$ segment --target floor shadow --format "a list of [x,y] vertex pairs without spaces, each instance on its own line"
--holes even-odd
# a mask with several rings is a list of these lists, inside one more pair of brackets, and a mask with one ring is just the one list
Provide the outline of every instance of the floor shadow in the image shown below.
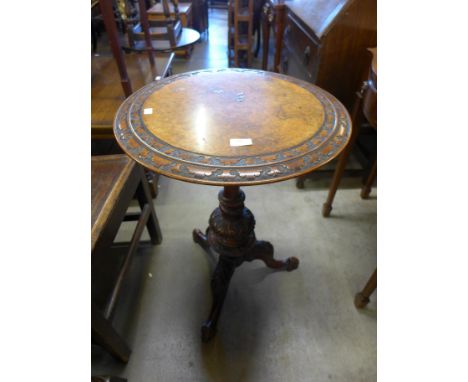
[[[264,323],[266,319],[254,300],[249,298],[249,295],[245,293],[245,288],[249,286],[243,282],[239,286],[232,280],[219,322],[216,336],[209,343],[199,343],[203,369],[206,371],[207,381],[216,381],[231,382],[248,380],[255,365],[256,355],[259,349],[259,344],[263,335],[262,328],[258,323]],[[235,272],[242,272],[241,268]]]

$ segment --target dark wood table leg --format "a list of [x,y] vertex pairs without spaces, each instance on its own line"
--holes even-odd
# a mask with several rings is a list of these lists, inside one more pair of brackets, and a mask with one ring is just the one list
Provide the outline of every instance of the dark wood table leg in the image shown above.
[[202,341],[207,342],[215,335],[216,327],[228,289],[230,281],[234,273],[236,267],[240,266],[244,261],[262,260],[269,268],[291,271],[297,268],[299,264],[299,259],[291,257],[285,260],[276,260],[273,256],[273,247],[269,242],[256,240],[254,232],[255,220],[253,214],[244,206],[245,194],[236,186],[227,186],[219,193],[218,198],[220,202],[219,207],[214,210],[209,219],[209,226],[205,234],[196,228],[193,232],[194,241],[208,251],[212,250],[219,254],[219,259],[211,281],[213,300],[212,307],[208,318],[202,326]]
[[355,295],[354,303],[356,307],[360,309],[365,307],[369,302],[370,301],[369,299],[370,295],[374,292],[377,286],[377,268],[373,273],[365,286],[363,290]]
[[256,241],[256,242],[251,250],[245,257],[245,261],[259,260],[263,261],[267,267],[274,269],[282,270],[291,271],[297,268],[299,264],[299,260],[295,257],[291,257],[284,260],[278,260],[273,257],[274,251],[272,244],[266,241]]
[[215,334],[217,324],[227,292],[229,285],[229,283],[234,273],[236,267],[240,265],[243,261],[243,259],[234,257],[220,256],[211,281],[211,285],[213,301],[210,313],[208,319],[203,323],[201,331],[202,333],[202,341],[206,342],[213,338]]

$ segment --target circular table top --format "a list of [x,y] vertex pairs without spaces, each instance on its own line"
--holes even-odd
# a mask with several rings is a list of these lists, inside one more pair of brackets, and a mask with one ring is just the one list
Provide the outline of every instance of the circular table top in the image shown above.
[[[287,76],[265,71],[244,69],[211,69],[178,74],[145,86],[125,100],[117,112],[114,123],[114,131],[117,141],[126,153],[147,168],[172,178],[190,182],[222,186],[263,184],[293,178],[311,171],[330,161],[339,154],[349,140],[351,131],[351,121],[345,108],[335,97],[312,84]],[[234,140],[240,140],[251,145],[237,146]]]

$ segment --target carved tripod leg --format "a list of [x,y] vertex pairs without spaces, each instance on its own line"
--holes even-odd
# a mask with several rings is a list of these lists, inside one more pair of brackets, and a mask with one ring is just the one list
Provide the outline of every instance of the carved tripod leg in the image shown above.
[[295,257],[290,257],[285,260],[276,260],[273,255],[274,251],[273,247],[270,242],[264,241],[257,241],[251,251],[248,255],[246,259],[250,261],[257,259],[264,261],[267,267],[275,269],[279,269],[284,270],[291,271],[297,268],[299,264],[299,260]]
[[202,341],[205,342],[209,341],[215,335],[217,322],[219,318],[229,285],[231,279],[235,269],[242,262],[242,258],[231,258],[219,255],[219,260],[214,272],[211,282],[211,286],[213,299],[212,306],[208,319],[202,324]]

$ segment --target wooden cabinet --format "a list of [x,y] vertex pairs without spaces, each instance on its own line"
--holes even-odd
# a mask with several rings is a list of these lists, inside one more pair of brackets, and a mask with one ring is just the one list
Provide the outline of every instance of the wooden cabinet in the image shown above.
[[368,66],[366,48],[377,46],[376,0],[292,0],[286,2],[286,14],[285,27],[283,35],[279,71],[283,73],[314,83],[333,94],[349,108],[354,100],[354,94],[357,90]]

